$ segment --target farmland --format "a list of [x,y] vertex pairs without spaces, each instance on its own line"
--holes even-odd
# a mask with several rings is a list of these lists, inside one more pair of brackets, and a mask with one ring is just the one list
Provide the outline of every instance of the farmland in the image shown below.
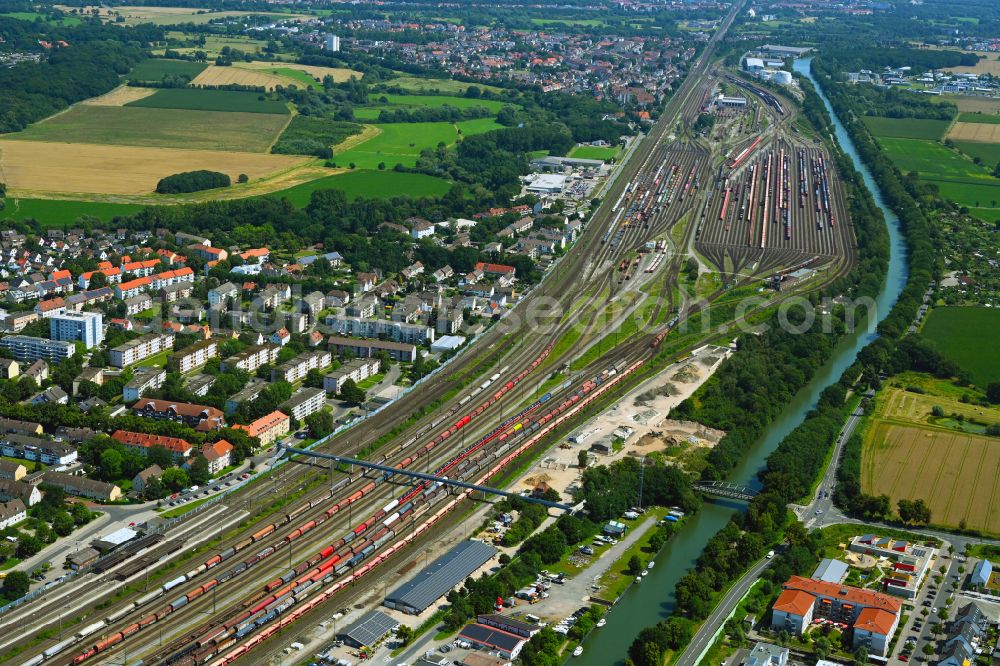
[[991,533],[1000,533],[1000,512],[992,510],[1000,496],[1000,440],[938,428],[901,425],[877,420],[866,434],[862,460],[862,489],[870,495],[889,495],[894,506],[899,499],[923,499],[931,509],[933,523],[951,527],[963,526]]
[[1000,142],[1000,124],[977,122],[957,122],[948,133],[948,138],[958,141],[969,141],[993,143]]
[[285,103],[279,100],[261,99],[262,94],[252,92],[175,88],[158,90],[153,94],[132,102],[125,106],[133,107],[231,112],[278,114],[288,114],[289,110]]
[[400,173],[392,171],[364,170],[355,170],[309,182],[275,193],[274,196],[286,198],[296,207],[305,207],[309,202],[312,192],[323,189],[338,189],[344,191],[349,200],[360,197],[375,198],[385,198],[399,196],[424,197],[445,195],[451,184],[442,179],[420,173]]
[[449,146],[454,144],[459,136],[456,125],[463,135],[471,135],[486,132],[500,127],[493,119],[487,118],[460,122],[455,125],[446,122],[426,123],[398,123],[378,125],[381,133],[347,150],[336,154],[334,158],[339,167],[354,163],[357,168],[374,169],[382,162],[390,169],[398,163],[408,166],[413,166],[419,153],[442,142]]
[[1000,311],[982,307],[949,307],[933,309],[928,316],[922,330],[922,335],[933,342],[944,355],[971,373],[974,381],[981,386],[1000,380],[1000,355],[993,353],[983,353],[987,350],[996,350],[1000,345]]
[[[235,181],[239,174],[245,173],[252,179],[264,178],[306,163],[308,158],[231,151],[86,144],[81,142],[68,144],[39,141],[18,141],[0,140],[0,165],[12,194],[33,198],[32,193],[49,192],[77,193],[83,199],[96,195],[149,195],[161,177],[175,173],[204,169],[227,173]],[[255,117],[268,118],[273,116],[259,115]]]
[[80,216],[89,216],[108,222],[115,216],[132,214],[145,207],[137,204],[125,204],[96,202],[7,198],[6,208],[0,212],[0,219],[13,219],[18,220],[37,219],[46,227],[60,228],[74,223]]
[[304,87],[301,81],[289,77],[262,71],[246,69],[230,66],[217,66],[213,65],[204,70],[192,81],[193,85],[215,87],[232,85],[249,86],[263,88],[269,91],[273,90],[278,86],[286,87],[293,85],[300,87]]
[[[216,11],[194,8],[170,7],[129,7],[119,6],[109,7],[101,6],[99,16],[106,21],[114,21],[119,17],[123,17],[125,25],[137,25],[143,23],[152,23],[158,25],[171,25],[188,23],[197,24],[205,24],[218,19],[238,17],[251,15],[264,16],[283,19],[296,18],[309,18],[301,14],[282,13],[276,12]],[[91,14],[96,7],[90,6],[81,9]]]
[[267,113],[238,113],[211,111],[197,111],[134,107],[116,107],[79,105],[33,125],[21,132],[4,136],[7,141],[41,141],[68,144],[107,144],[114,145],[250,152],[266,152],[289,120],[289,116]]
[[961,113],[974,113],[993,114],[1000,113],[1000,99],[993,98],[962,96],[954,96],[948,100],[956,105]]
[[938,140],[942,137],[949,124],[949,121],[924,119],[904,119],[873,117],[867,116],[863,118],[865,124],[872,133],[878,137]]
[[342,82],[352,78],[362,78],[363,74],[354,70],[343,68],[338,68],[290,63],[276,63],[260,61],[234,63],[235,67],[244,69],[269,71],[276,68],[284,75],[291,76],[290,72],[307,74],[315,83],[320,84],[326,76],[331,76],[335,82]]
[[1000,160],[1000,143],[987,143],[977,142],[955,141],[956,147],[962,152],[974,158],[979,157],[986,166],[995,166]]
[[390,86],[396,86],[416,93],[435,94],[464,94],[469,87],[474,85],[482,90],[490,90],[494,92],[500,92],[500,88],[479,83],[473,84],[454,80],[426,78],[407,76],[401,76],[386,82]]
[[975,113],[970,112],[960,113],[958,120],[964,123],[977,123],[1000,124],[1000,115],[979,112]]
[[[225,35],[211,34],[203,35],[178,31],[169,31],[165,34],[169,40],[179,40],[185,43],[189,40],[204,37],[204,44],[199,42],[198,46],[171,46],[170,50],[186,55],[191,55],[198,51],[205,52],[208,59],[214,59],[219,56],[223,48],[228,47],[233,50],[249,54],[260,53],[266,46],[268,42],[240,35]],[[161,49],[156,52],[161,56],[166,49]]]
[[199,75],[207,66],[206,64],[182,60],[160,59],[151,58],[139,63],[124,78],[135,81],[159,81],[165,76],[185,76],[193,78]]
[[79,103],[84,105],[120,107],[152,95],[158,91],[156,89],[122,85],[102,95],[85,100]]
[[993,201],[1000,201],[1000,181],[991,175],[991,169],[975,164],[969,159],[939,143],[925,140],[900,138],[880,138],[879,141],[886,153],[903,173],[917,171],[922,180],[936,184],[942,197],[963,205],[975,208],[984,207],[997,208]]

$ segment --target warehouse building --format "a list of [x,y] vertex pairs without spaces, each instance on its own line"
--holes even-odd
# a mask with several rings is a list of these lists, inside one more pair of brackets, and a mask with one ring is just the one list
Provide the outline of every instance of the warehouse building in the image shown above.
[[397,627],[399,623],[388,615],[380,611],[375,610],[368,613],[340,634],[340,638],[353,647],[358,648],[370,647],[376,644]]
[[466,579],[470,575],[493,557],[497,551],[491,546],[478,541],[464,541],[436,560],[411,580],[395,590],[386,597],[384,603],[387,607],[411,614],[419,614]]

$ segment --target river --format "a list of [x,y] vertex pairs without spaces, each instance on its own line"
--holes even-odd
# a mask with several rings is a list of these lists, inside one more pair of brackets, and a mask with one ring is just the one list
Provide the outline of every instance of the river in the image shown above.
[[[803,421],[807,413],[815,406],[822,391],[837,380],[854,361],[861,349],[875,337],[874,329],[895,303],[907,280],[906,250],[898,219],[887,207],[869,171],[859,158],[852,142],[809,69],[811,58],[795,60],[794,70],[810,79],[823,100],[834,124],[836,137],[845,153],[851,158],[885,216],[890,240],[890,257],[886,280],[876,300],[875,315],[841,341],[831,358],[797,394],[749,451],[741,463],[729,476],[729,481],[758,486],[757,474],[764,466],[768,456],[788,434]],[[623,663],[628,648],[640,630],[667,616],[674,607],[673,591],[678,580],[691,569],[707,542],[744,505],[723,501],[708,501],[696,516],[691,518],[657,557],[655,567],[641,584],[632,586],[607,617],[607,625],[591,634],[584,644],[584,654],[571,662],[582,666],[604,666]]]

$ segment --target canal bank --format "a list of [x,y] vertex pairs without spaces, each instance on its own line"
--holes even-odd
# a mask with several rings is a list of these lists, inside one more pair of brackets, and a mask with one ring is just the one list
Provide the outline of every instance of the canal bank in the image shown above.
[[[842,150],[852,161],[885,217],[890,245],[890,254],[886,279],[876,299],[874,311],[867,321],[842,339],[827,363],[817,370],[810,382],[800,390],[766,430],[729,476],[729,481],[757,486],[757,473],[764,467],[767,458],[817,403],[822,391],[837,380],[855,360],[860,350],[874,338],[876,324],[887,315],[904,287],[907,278],[906,249],[897,217],[885,204],[870,172],[860,159],[853,143],[809,69],[812,58],[796,60],[793,69],[812,81],[834,124],[836,137]],[[623,663],[628,648],[640,631],[669,615],[674,606],[674,590],[678,581],[692,568],[707,543],[744,505],[721,501],[711,501],[678,532],[656,558],[658,564],[642,583],[628,590],[607,617],[607,625],[591,634],[584,644],[584,653],[572,663],[587,666],[604,666]]]

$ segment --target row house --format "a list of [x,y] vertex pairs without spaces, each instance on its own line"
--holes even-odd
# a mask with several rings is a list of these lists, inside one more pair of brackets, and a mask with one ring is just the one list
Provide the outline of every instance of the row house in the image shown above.
[[329,351],[320,350],[301,354],[273,369],[271,373],[271,382],[282,380],[292,383],[303,380],[311,369],[320,370],[332,364],[332,356]]
[[62,443],[29,435],[19,434],[5,434],[0,437],[0,450],[3,456],[35,462],[40,462],[46,465],[67,465],[76,462],[78,458],[77,450],[73,447]]
[[149,333],[117,346],[109,350],[109,364],[117,368],[124,368],[160,353],[172,349],[174,337],[166,333]]
[[186,440],[179,438],[121,430],[117,430],[110,436],[130,449],[139,451],[145,455],[154,446],[161,446],[170,451],[176,461],[189,457],[193,448]]
[[251,346],[238,353],[223,360],[220,367],[224,371],[236,369],[252,373],[265,364],[274,363],[280,351],[280,346],[272,344],[262,344]]
[[58,472],[45,471],[42,478],[42,483],[53,485],[60,488],[70,495],[105,501],[116,501],[122,499],[121,489],[116,485],[90,479],[86,477]]

